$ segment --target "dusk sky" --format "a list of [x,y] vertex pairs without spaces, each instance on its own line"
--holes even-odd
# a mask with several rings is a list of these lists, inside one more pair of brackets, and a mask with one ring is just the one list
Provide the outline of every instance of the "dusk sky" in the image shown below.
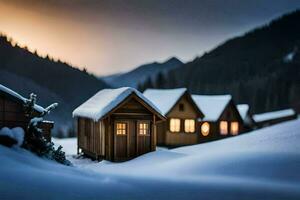
[[282,14],[300,7],[300,1],[296,0],[197,0],[175,0],[169,1],[147,0],[132,0],[128,1],[116,0],[103,1],[89,0],[0,0],[0,31],[13,38],[22,46],[26,45],[32,51],[36,49],[42,55],[48,54],[54,58],[58,58],[81,68],[86,67],[89,71],[99,75],[104,75],[127,71],[141,64],[156,61],[163,61],[173,56],[177,57],[183,61],[192,60],[195,56],[199,56],[229,38],[243,33],[258,25],[261,25]]

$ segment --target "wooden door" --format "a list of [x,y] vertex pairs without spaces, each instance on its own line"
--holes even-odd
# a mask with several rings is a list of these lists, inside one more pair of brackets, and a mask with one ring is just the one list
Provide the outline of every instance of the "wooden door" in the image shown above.
[[128,152],[127,148],[128,144],[129,123],[128,121],[115,121],[114,126],[114,160],[117,161],[127,160],[128,158]]
[[136,157],[137,155],[137,146],[136,121],[134,120],[127,120],[125,121],[116,121],[115,124],[114,129],[115,129],[114,133],[115,137],[115,143],[114,141],[115,149],[114,147],[115,153],[115,160],[125,160]]
[[149,120],[141,121],[133,120],[119,121],[120,120],[114,122],[114,161],[122,161],[130,159],[142,154],[144,154],[151,151],[151,124]]
[[137,155],[141,155],[151,151],[151,125],[149,120],[145,120],[143,121],[137,121],[136,131],[137,133]]

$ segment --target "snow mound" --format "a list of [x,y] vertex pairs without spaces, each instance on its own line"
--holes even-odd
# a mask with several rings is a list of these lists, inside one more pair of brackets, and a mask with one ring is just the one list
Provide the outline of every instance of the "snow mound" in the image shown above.
[[20,127],[16,127],[12,129],[10,129],[6,127],[5,127],[1,129],[0,130],[0,135],[4,135],[9,137],[17,141],[17,146],[21,146],[23,144],[24,138],[24,134],[25,136],[24,130]]
[[2,199],[92,199],[159,199],[207,199],[244,199],[249,200],[264,199],[300,199],[300,171],[300,120],[294,120],[238,136],[208,143],[178,148],[170,150],[158,148],[156,152],[149,153],[127,162],[121,163],[114,163],[106,161],[98,162],[80,158],[74,158],[74,148],[76,149],[76,139],[54,139],[67,149],[71,147],[69,156],[76,160],[75,167],[68,167],[46,160],[41,159],[22,149],[10,149],[0,146],[0,178],[2,185],[0,192]]

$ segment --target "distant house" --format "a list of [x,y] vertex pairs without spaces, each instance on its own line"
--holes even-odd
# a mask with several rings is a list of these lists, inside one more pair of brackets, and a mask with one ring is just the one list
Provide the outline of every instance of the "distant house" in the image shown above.
[[154,103],[162,112],[167,118],[167,121],[162,123],[158,125],[157,132],[157,141],[158,145],[173,147],[186,145],[197,144],[198,142],[198,132],[197,119],[203,118],[203,113],[199,109],[191,97],[186,88],[180,88],[176,89],[147,89],[143,94]]
[[251,114],[250,113],[250,108],[248,104],[239,104],[238,103],[237,108],[241,117],[243,121],[243,123],[244,131],[248,131],[252,130],[255,126],[255,123],[253,119]]
[[298,118],[297,117],[297,113],[292,109],[284,109],[286,110],[281,110],[270,112],[258,114],[253,115],[253,119],[258,128],[264,127],[275,124],[290,120]]
[[156,150],[156,130],[157,122],[165,120],[165,118],[159,109],[155,106],[137,90],[129,87],[122,87],[124,88],[112,89],[105,89],[100,91],[73,111],[73,115],[76,119],[77,125],[78,147],[78,151],[80,150],[86,155],[95,159],[104,159],[112,161],[125,161],[143,154],[149,152]]
[[[24,103],[25,103],[27,99],[23,97],[14,91],[0,84],[0,129],[3,127],[13,128],[14,127],[19,127],[23,128],[26,132],[27,127],[29,123],[30,119],[26,114],[24,108]],[[54,124],[53,122],[49,121],[44,121],[38,125],[40,126],[40,127],[43,131],[45,137],[49,142],[51,139],[51,129],[53,128]],[[41,113],[45,111],[46,110],[42,107],[38,105],[34,105],[34,112],[36,112],[32,114],[37,116]]]
[[192,95],[193,100],[194,100],[199,108],[204,114],[204,118],[199,120],[200,129],[200,133],[199,142],[203,142],[217,139],[229,136],[237,135],[243,131],[243,121],[232,99],[231,95]]

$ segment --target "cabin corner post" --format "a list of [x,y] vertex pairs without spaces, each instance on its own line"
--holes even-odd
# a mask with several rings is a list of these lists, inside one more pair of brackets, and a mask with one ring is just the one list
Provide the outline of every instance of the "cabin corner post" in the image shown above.
[[96,135],[96,127],[97,121],[96,123],[94,119],[93,124],[93,150],[95,153],[95,159],[98,160],[98,153],[96,145],[97,138]]
[[[127,133],[126,137],[127,145],[127,158],[131,157],[130,156],[130,144],[129,129],[129,124],[128,122],[127,129]],[[137,127],[137,124],[134,125]],[[137,135],[136,136],[137,138]],[[116,147],[116,144],[115,145]]]
[[112,126],[112,121],[110,115],[107,120],[108,120],[108,143],[109,147],[108,150],[109,148],[108,155],[108,160],[114,161],[115,156],[114,153],[115,152],[114,149],[115,148],[114,141],[114,134]]
[[156,150],[157,140],[157,135],[156,128],[157,124],[156,123],[156,118],[154,114],[153,117],[152,127],[151,142],[152,140],[151,145],[151,151],[155,151]]
[[79,119],[80,118],[76,117],[75,124],[75,129],[74,130],[76,131],[77,139],[77,155],[79,155],[79,142],[80,136],[78,135],[80,135],[79,131],[80,127],[78,126],[80,126]]

